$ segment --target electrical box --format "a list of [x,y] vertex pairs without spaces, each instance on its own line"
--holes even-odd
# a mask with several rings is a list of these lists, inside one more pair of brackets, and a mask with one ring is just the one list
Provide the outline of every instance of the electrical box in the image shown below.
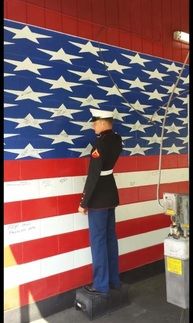
[[178,239],[174,239],[173,237],[169,237],[164,240],[164,255],[165,261],[166,283],[166,287],[167,301],[184,309],[189,308],[189,238],[184,238],[182,237]]
[[189,196],[186,194],[168,193],[164,193],[163,196],[164,208],[165,214],[170,216],[172,224],[170,226],[170,232],[168,236],[164,241],[164,255],[165,261],[166,283],[166,288],[167,300],[168,302],[181,307],[185,309],[189,307]]
[[186,194],[168,193],[164,193],[163,196],[164,206],[164,210],[166,215],[175,216],[178,223],[185,224],[189,224],[189,196]]
[[189,196],[186,194],[168,193],[164,193],[163,195],[164,209],[165,214],[171,216],[172,223],[171,230],[172,232],[172,229],[177,232],[178,236],[184,235],[185,236],[189,236]]

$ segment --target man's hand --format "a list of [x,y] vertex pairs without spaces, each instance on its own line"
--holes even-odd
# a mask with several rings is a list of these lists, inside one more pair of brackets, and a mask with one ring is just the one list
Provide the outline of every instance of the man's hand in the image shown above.
[[87,209],[85,208],[81,208],[83,207],[79,206],[78,211],[79,212],[82,214],[86,215],[87,213]]

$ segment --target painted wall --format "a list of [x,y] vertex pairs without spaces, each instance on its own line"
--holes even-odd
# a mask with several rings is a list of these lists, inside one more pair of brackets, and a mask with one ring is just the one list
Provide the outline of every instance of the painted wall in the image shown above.
[[[129,0],[73,0],[69,1],[55,0],[22,0],[4,0],[5,18],[70,34],[98,41],[136,51],[180,62],[184,62],[189,46],[172,40],[173,30],[182,30],[188,32],[188,0],[182,0]],[[15,288],[7,289],[5,293],[5,309],[11,309],[56,295],[87,283],[91,278],[91,266],[85,266],[78,269],[63,273],[56,276],[51,276],[46,279],[33,281]],[[163,244],[149,248],[141,249],[136,253],[130,253],[124,257],[120,257],[120,267],[122,272],[163,258]],[[20,205],[13,203],[4,206],[10,221],[26,214],[32,219],[34,213],[38,217],[41,208],[45,214],[49,208],[44,200],[29,210],[27,200]],[[33,253],[28,244],[16,244],[10,249],[6,248],[6,267],[15,266],[14,252],[20,255],[20,261],[30,261],[29,250],[32,254],[39,253],[41,257],[40,241],[35,240],[33,246]],[[158,229],[157,219],[159,222],[159,229],[167,227],[170,222],[158,213],[156,218],[130,220],[131,227],[136,226],[136,234],[148,231],[151,225],[151,230]],[[20,161],[6,165],[5,172],[7,182],[11,178],[25,180],[25,176],[31,164],[30,160],[27,167]],[[175,155],[175,159],[168,155],[164,162],[164,168],[187,167],[187,155]],[[130,196],[130,203],[139,202],[141,196],[147,194],[146,199],[155,199],[151,191],[146,192],[142,189]],[[63,200],[57,199],[57,210],[58,214],[70,213],[72,204],[78,202],[79,196],[65,209]],[[50,171],[54,174],[55,169],[61,166],[60,162],[54,165],[52,161],[45,163],[45,177]],[[182,181],[178,186],[172,185],[170,190],[185,191],[189,190],[187,181]],[[86,246],[88,241],[87,234],[84,230],[81,235],[74,236],[74,240],[78,237],[81,244]],[[66,243],[67,235],[63,237],[54,237],[49,242],[49,247],[55,246],[61,238]],[[80,173],[84,174],[87,164],[87,160],[83,160],[80,169]],[[133,171],[138,166],[140,170],[139,161],[133,157]],[[121,237],[125,229],[120,223],[118,227],[119,237]],[[54,256],[58,250],[53,249],[48,251],[48,256]],[[59,252],[70,251],[71,246],[65,246]],[[76,166],[72,162],[71,167],[72,176]],[[69,168],[67,161],[63,168]],[[61,171],[62,176],[65,176],[65,171]],[[156,158],[153,165],[157,165]],[[128,231],[128,236],[132,233]]]
[[187,54],[188,45],[182,44],[173,40],[173,31],[178,30],[189,32],[189,0],[160,0],[156,1],[150,0],[100,0],[96,1],[90,0],[73,0],[69,1],[61,0],[57,0],[53,1],[49,0],[12,0],[14,1],[4,0],[5,18],[27,23],[79,36],[101,41],[122,47],[174,60],[183,62]]

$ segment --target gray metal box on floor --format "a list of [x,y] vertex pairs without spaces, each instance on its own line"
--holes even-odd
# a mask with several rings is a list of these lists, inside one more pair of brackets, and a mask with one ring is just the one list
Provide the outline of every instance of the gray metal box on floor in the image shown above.
[[178,306],[184,308],[184,309],[189,308],[189,238],[183,239],[185,238],[175,239],[170,237],[164,240],[165,269],[166,275],[166,288],[167,300],[168,302]]
[[116,309],[128,304],[128,284],[122,284],[121,288],[119,289],[111,289],[108,297],[105,297],[101,295],[92,295],[94,294],[88,292],[83,288],[81,288],[76,291],[75,308],[84,312],[89,319],[92,320]]

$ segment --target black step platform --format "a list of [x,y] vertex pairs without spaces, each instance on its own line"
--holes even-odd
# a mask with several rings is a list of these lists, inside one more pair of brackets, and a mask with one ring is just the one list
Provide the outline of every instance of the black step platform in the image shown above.
[[111,289],[107,298],[100,294],[94,295],[90,293],[83,288],[76,290],[75,308],[76,310],[80,310],[85,313],[86,316],[91,320],[92,320],[105,314],[115,310],[123,306],[128,305],[129,301],[128,300],[128,284],[122,283],[121,288],[119,289]]

